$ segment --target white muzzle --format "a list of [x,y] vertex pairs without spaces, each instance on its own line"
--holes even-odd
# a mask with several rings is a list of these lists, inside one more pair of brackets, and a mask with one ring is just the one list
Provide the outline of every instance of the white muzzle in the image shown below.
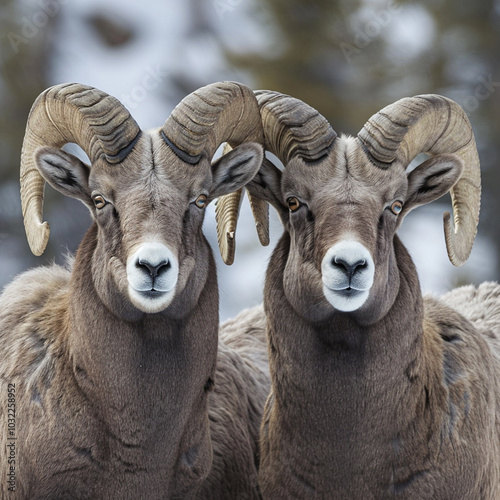
[[327,252],[322,262],[322,270],[323,292],[329,303],[336,309],[343,312],[350,312],[359,309],[367,300],[370,289],[373,284],[375,267],[370,252],[360,243],[354,240],[344,240],[332,246]]
[[133,304],[139,309],[147,313],[159,312],[167,307],[175,296],[175,290],[179,274],[179,265],[177,259],[169,248],[159,242],[141,244],[133,254],[128,258],[126,268],[129,287],[128,288],[129,296]]

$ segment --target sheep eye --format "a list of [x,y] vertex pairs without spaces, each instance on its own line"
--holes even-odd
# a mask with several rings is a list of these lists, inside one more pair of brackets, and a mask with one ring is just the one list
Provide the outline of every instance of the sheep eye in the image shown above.
[[301,204],[299,200],[296,197],[292,197],[287,200],[287,201],[289,209],[291,212],[295,212],[296,211],[300,208]]
[[101,195],[95,195],[93,198],[93,200],[94,204],[97,209],[102,209],[107,203],[103,196]]
[[208,200],[206,195],[205,194],[201,194],[195,201],[195,205],[199,208],[201,209],[205,208],[206,205]]
[[400,201],[398,200],[393,202],[390,208],[392,212],[396,215],[399,215],[401,212],[403,208],[403,203]]

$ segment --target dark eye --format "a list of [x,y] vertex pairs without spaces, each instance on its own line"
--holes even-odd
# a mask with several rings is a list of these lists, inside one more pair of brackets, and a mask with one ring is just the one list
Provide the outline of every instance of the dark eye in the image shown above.
[[295,197],[290,197],[287,201],[289,209],[291,212],[295,212],[296,211],[300,208],[301,204],[299,200]]
[[95,195],[93,198],[93,200],[94,204],[97,209],[101,209],[108,203],[102,195]]
[[195,201],[195,204],[198,208],[203,209],[207,204],[207,197],[205,194],[201,194]]
[[403,208],[403,203],[400,201],[398,200],[393,202],[390,208],[392,212],[396,215],[399,215],[401,212]]

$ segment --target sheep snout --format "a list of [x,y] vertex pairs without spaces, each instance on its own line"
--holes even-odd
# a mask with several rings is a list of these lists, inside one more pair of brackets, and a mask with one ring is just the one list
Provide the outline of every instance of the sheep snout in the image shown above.
[[339,311],[348,312],[359,309],[367,300],[374,278],[375,267],[371,254],[361,243],[351,240],[345,240],[332,246],[326,253],[321,266],[322,271],[323,293],[330,304]]
[[142,243],[127,261],[127,274],[129,295],[132,302],[138,309],[149,313],[161,311],[169,305],[174,296],[179,274],[179,263],[171,250],[161,243]]

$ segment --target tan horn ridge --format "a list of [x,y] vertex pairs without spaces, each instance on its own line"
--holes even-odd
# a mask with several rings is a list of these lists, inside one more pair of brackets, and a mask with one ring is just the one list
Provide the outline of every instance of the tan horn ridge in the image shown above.
[[172,112],[161,129],[161,134],[164,140],[174,152],[178,156],[184,161],[193,164],[197,164],[204,153],[209,161],[223,142],[227,142],[233,147],[245,142],[255,142],[262,143],[263,139],[262,127],[257,102],[253,93],[249,88],[242,84],[234,82],[222,82],[211,84],[194,91],[183,99]]
[[270,151],[278,157],[285,166],[293,156],[299,156],[307,162],[314,162],[320,160],[329,153],[337,135],[326,119],[315,109],[300,100],[278,92],[263,90],[255,92],[259,105],[264,132],[266,149]]
[[469,257],[477,231],[479,216],[481,191],[480,164],[472,127],[464,110],[455,101],[439,95],[429,94],[402,99],[386,107],[371,117],[359,133],[358,138],[370,160],[377,167],[385,169],[398,165],[405,169],[415,156],[423,152],[431,155],[454,154],[464,161],[464,170],[459,180],[450,191],[452,199],[454,225],[448,212],[444,214],[444,227],[447,250],[450,261],[455,265],[462,265]]
[[[261,90],[254,93],[257,99],[260,111],[260,117],[264,131],[265,148],[274,154],[285,164],[296,155],[311,163],[318,161],[328,154],[337,135],[327,121],[313,108],[299,100],[277,92]],[[234,259],[234,236],[241,199],[241,193],[235,193],[228,198],[219,200],[217,206],[219,215],[217,220],[219,241],[222,255],[226,263],[232,263]],[[248,195],[260,241],[263,245],[269,245],[269,211],[267,202]]]
[[[163,140],[182,161],[195,166],[204,156],[210,161],[218,148],[223,142],[227,142],[229,150],[245,142],[256,142],[263,145],[263,134],[258,105],[253,92],[245,85],[234,82],[221,82],[208,85],[197,90],[185,97],[176,107],[160,131]],[[241,191],[220,197],[216,205],[216,214],[219,249],[224,262],[229,265],[234,261],[236,224],[242,195]],[[255,222],[259,227],[265,225],[265,221],[259,220]]]
[[28,117],[21,155],[20,177],[21,187],[21,200],[23,216],[27,238],[32,252],[36,255],[41,255],[46,248],[50,231],[48,223],[43,221],[43,202],[45,181],[38,171],[34,159],[34,153],[40,146],[49,146],[60,148],[68,143],[76,143],[83,149],[92,162],[102,155],[112,164],[121,162],[128,155],[140,136],[140,129],[127,110],[118,100],[95,88],[77,83],[68,83],[53,86],[46,90],[35,100]]

